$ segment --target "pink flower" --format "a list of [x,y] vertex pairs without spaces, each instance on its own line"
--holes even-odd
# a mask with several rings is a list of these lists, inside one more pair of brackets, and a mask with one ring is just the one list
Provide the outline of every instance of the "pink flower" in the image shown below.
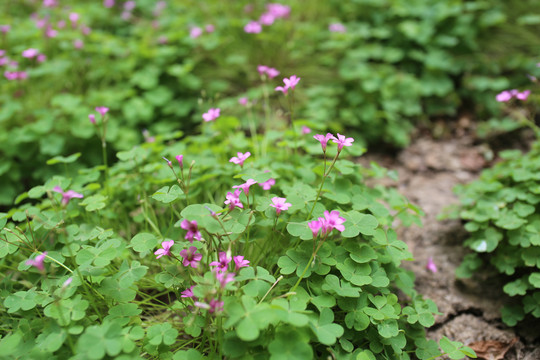
[[317,220],[314,220],[308,223],[308,227],[310,228],[313,234],[313,237],[316,238],[320,229],[322,228],[322,222]]
[[277,69],[273,68],[268,68],[266,72],[266,73],[270,79],[271,79],[279,75],[280,73]]
[[172,163],[172,162],[165,157],[162,157],[162,159],[164,159],[167,163],[167,164],[171,169],[173,168]]
[[273,185],[275,185],[275,179],[271,178],[270,179],[264,182],[258,184],[264,189],[262,190],[270,190]]
[[82,34],[86,36],[90,34],[91,32],[91,28],[87,26],[84,26],[81,30]]
[[115,0],[104,0],[103,3],[104,7],[109,8],[113,7],[115,4]]
[[209,24],[205,26],[205,31],[209,33],[211,33],[215,31],[215,26],[211,24]]
[[195,298],[194,294],[193,293],[193,289],[195,286],[196,285],[192,285],[192,286],[181,292],[181,297],[184,298]]
[[65,192],[58,186],[57,186],[53,188],[53,192],[57,192],[62,194],[62,198],[61,203],[65,207],[69,202],[71,198],[81,198],[85,197],[83,195],[72,190]]
[[55,38],[57,36],[58,32],[58,31],[54,29],[50,26],[48,26],[45,32],[45,36],[48,38]]
[[158,249],[158,250],[154,252],[154,255],[159,255],[155,258],[157,259],[161,258],[163,256],[171,256],[171,252],[170,250],[174,244],[174,241],[172,240],[168,240],[170,241],[165,241],[161,243],[162,249]]
[[37,59],[37,62],[42,63],[47,60],[45,59],[47,58],[46,55],[42,54],[39,54],[36,59]]
[[22,72],[18,72],[17,75],[18,79],[23,80],[27,78],[28,77],[28,73],[25,71],[20,71]]
[[244,259],[244,256],[234,256],[233,259],[235,263],[236,271],[243,267],[249,267],[249,265],[250,261]]
[[284,78],[283,81],[285,84],[286,88],[290,88],[290,89],[294,90],[295,86],[297,85],[301,78],[300,78],[295,75],[293,75],[289,78]]
[[248,99],[247,97],[243,97],[239,99],[238,98],[238,103],[243,106],[246,106],[248,103]]
[[346,32],[346,28],[343,24],[339,23],[333,23],[329,25],[329,30],[330,32],[334,32],[345,33]]
[[234,273],[220,272],[219,271],[215,273],[216,279],[219,281],[221,288],[225,288],[225,286],[229,283],[234,281],[235,279],[235,275]]
[[136,6],[136,5],[135,1],[131,0],[130,1],[126,1],[124,4],[124,9],[127,11],[132,11]]
[[289,6],[284,5],[277,3],[271,3],[266,5],[267,11],[267,12],[271,14],[276,18],[285,18],[289,16],[291,10]]
[[[201,34],[202,36],[203,30],[199,27],[192,27],[190,30],[190,37],[194,39],[199,37]],[[208,119],[207,121],[209,121]]]
[[262,25],[272,25],[276,19],[274,15],[270,13],[264,13],[260,16],[259,21]]
[[184,259],[182,263],[185,267],[189,267],[190,266],[193,268],[197,268],[199,263],[200,262],[202,258],[202,254],[198,253],[196,253],[197,249],[194,245],[188,248],[190,249],[185,249],[180,252],[180,256]]
[[233,157],[228,161],[237,164],[238,164],[242,167],[243,167],[244,161],[248,158],[250,157],[251,153],[249,152],[247,152],[243,154],[241,152],[237,152],[237,157]]
[[288,209],[292,204],[286,202],[286,198],[274,197],[271,199],[272,203],[270,206],[276,208],[276,214],[279,215],[281,211],[284,211]]
[[16,72],[5,71],[4,74],[5,78],[10,81],[15,80],[18,78],[18,73]]
[[38,50],[33,48],[28,48],[30,49],[25,50],[22,52],[22,56],[26,58],[33,58],[39,54],[39,52]]
[[92,124],[96,124],[95,115],[93,114],[89,114],[88,116],[90,121]]
[[253,179],[248,179],[244,184],[238,185],[233,186],[233,188],[238,189],[238,188],[242,189],[244,193],[248,196],[250,186],[257,183],[258,182]]
[[284,78],[283,81],[285,85],[286,86],[279,86],[275,88],[275,91],[281,91],[285,94],[287,94],[288,89],[290,89],[294,90],[295,86],[297,85],[301,78],[300,78],[295,75],[293,75],[289,78]]
[[58,4],[56,0],[43,0],[43,6],[46,7],[56,7]]
[[320,142],[322,147],[323,152],[326,152],[327,145],[328,141],[335,138],[331,133],[327,133],[325,136],[318,134],[313,137]]
[[100,112],[100,114],[103,118],[105,115],[109,110],[109,108],[101,106],[102,107],[96,107],[95,109],[99,114]]
[[244,30],[247,33],[260,33],[262,30],[262,25],[255,21],[250,21],[249,23],[245,25]]
[[72,283],[73,279],[74,278],[70,277],[69,278],[65,280],[62,286],[63,289],[67,288],[71,283]]
[[496,101],[501,102],[508,102],[512,97],[511,93],[508,91],[504,91],[500,93],[496,96]]
[[242,191],[238,189],[233,192],[235,193],[228,192],[226,196],[226,200],[224,203],[229,205],[230,209],[230,210],[234,210],[235,207],[243,208],[243,205],[240,200],[239,197]]
[[215,299],[212,299],[208,304],[201,302],[195,302],[194,305],[202,309],[206,309],[211,313],[222,311],[223,311],[224,302],[223,301],[219,301]]
[[196,221],[189,221],[185,219],[181,222],[181,225],[180,225],[182,229],[187,230],[187,234],[185,235],[185,239],[186,239],[192,243],[193,243],[193,239],[199,240],[199,242],[202,238],[200,231],[198,229],[198,225]]
[[219,301],[215,299],[212,299],[209,304],[210,307],[209,312],[212,313],[223,311],[224,302],[223,301]]
[[73,41],[73,46],[74,44],[75,49],[80,49],[84,46],[84,42],[81,40],[79,39],[77,39]]
[[44,264],[44,260],[46,256],[47,252],[43,252],[35,257],[34,259],[30,259],[26,261],[26,265],[28,265],[36,267],[39,271],[43,272],[45,271]]
[[302,126],[301,132],[303,133],[301,134],[305,134],[303,135],[311,133],[311,129],[310,128],[306,126]]
[[11,27],[10,25],[0,25],[0,32],[4,33],[5,34],[10,31]]
[[220,116],[220,108],[210,108],[207,112],[202,115],[203,120],[206,122],[214,121],[216,119]]
[[337,134],[337,138],[334,137],[332,140],[333,142],[338,144],[338,151],[340,151],[342,150],[344,146],[352,146],[352,144],[354,141],[354,139],[352,138],[347,138],[343,135],[340,135],[338,132]]
[[345,228],[343,224],[346,220],[338,215],[340,215],[339,211],[334,211],[329,212],[327,211],[324,212],[324,218],[320,218],[317,220],[321,221],[323,234],[328,234],[334,229],[335,229],[341,232],[345,230]]
[[268,66],[262,65],[258,65],[257,68],[258,71],[261,76],[263,76],[266,72],[268,70]]
[[525,91],[518,93],[517,93],[515,97],[519,100],[526,101],[531,92],[530,90],[525,90]]
[[426,265],[426,268],[427,270],[432,272],[433,273],[437,273],[438,270],[436,265],[433,261],[431,257],[430,256]]
[[213,269],[219,272],[223,272],[227,270],[228,266],[232,259],[226,252],[220,252],[219,255],[219,261],[214,261],[209,264],[210,266],[214,266],[217,268]]
[[60,29],[64,28],[66,24],[67,23],[63,20],[61,20],[57,22],[57,27]]
[[69,20],[73,23],[71,24],[75,25],[79,19],[79,14],[77,13],[70,13],[69,16]]
[[183,168],[183,155],[178,155],[175,157],[179,164],[180,168]]

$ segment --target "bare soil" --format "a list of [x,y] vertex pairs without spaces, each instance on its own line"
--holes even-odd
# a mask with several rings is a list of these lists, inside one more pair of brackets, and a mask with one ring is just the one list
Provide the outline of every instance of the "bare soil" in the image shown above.
[[[428,337],[437,340],[444,336],[475,348],[480,359],[540,360],[540,321],[527,328],[509,328],[500,320],[500,308],[506,298],[502,291],[502,281],[488,274],[480,274],[472,279],[463,280],[455,278],[455,270],[468,251],[461,245],[468,236],[460,220],[438,220],[438,216],[449,206],[459,202],[452,189],[457,185],[470,182],[478,177],[482,169],[492,164],[491,156],[497,152],[500,141],[490,143],[480,142],[465,132],[437,140],[430,135],[418,136],[411,145],[396,156],[369,154],[360,161],[366,165],[372,160],[399,173],[399,182],[388,181],[387,185],[394,186],[413,203],[421,207],[426,214],[423,220],[423,227],[399,228],[400,238],[406,242],[415,259],[403,265],[416,274],[416,287],[419,292],[437,304],[440,314],[436,316],[436,323],[428,331]],[[435,274],[427,270],[426,265],[430,257],[439,269]],[[525,137],[519,135],[517,143],[507,143],[505,147],[523,147]]]

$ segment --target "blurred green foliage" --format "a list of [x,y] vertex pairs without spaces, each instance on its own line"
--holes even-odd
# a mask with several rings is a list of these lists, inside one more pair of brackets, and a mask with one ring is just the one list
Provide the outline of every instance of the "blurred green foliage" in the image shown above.
[[[302,78],[304,90],[297,95],[297,115],[335,131],[347,129],[351,135],[367,144],[387,143],[397,147],[407,145],[413,125],[434,116],[452,116],[464,108],[489,113],[498,109],[493,97],[495,93],[510,86],[526,84],[525,72],[534,70],[533,58],[540,42],[539,19],[532,15],[539,6],[531,0],[515,5],[500,1],[443,0],[435,3],[424,0],[289,1],[291,16],[264,27],[260,34],[246,34],[242,28],[251,20],[256,20],[264,10],[264,2],[169,1],[160,13],[156,12],[156,0],[140,0],[127,18],[120,2],[106,9],[101,1],[60,1],[59,7],[45,8],[40,1],[25,0],[0,4],[0,24],[10,25],[12,29],[0,38],[0,47],[9,59],[19,61],[19,68],[28,71],[28,79],[21,81],[0,80],[0,155],[4,161],[0,166],[0,204],[10,204],[17,193],[45,180],[58,170],[57,166],[41,166],[51,157],[83,152],[86,165],[96,165],[100,156],[99,144],[86,116],[97,106],[111,107],[111,118],[107,138],[111,145],[109,156],[140,142],[144,128],[153,134],[182,130],[189,134],[196,133],[201,114],[209,107],[220,106],[233,115],[239,115],[236,99],[244,95],[257,100],[263,92],[281,84],[281,78],[296,74]],[[255,67],[259,64],[273,66],[282,72],[268,87],[253,85],[259,77]],[[48,57],[43,64],[21,57],[22,50],[34,47]],[[37,28],[40,18],[58,32],[54,39],[43,36],[47,27]],[[341,22],[346,28],[345,33],[329,32],[328,25]],[[190,29],[197,26],[204,32],[198,39],[189,37]],[[79,14],[78,26],[72,27],[68,18],[71,11]],[[264,105],[255,107],[255,118],[264,114]],[[213,24],[216,30],[210,33],[203,27]],[[74,43],[83,40],[82,48],[76,49]],[[287,108],[284,101],[273,109]],[[83,34],[85,26],[91,29],[88,35]]]

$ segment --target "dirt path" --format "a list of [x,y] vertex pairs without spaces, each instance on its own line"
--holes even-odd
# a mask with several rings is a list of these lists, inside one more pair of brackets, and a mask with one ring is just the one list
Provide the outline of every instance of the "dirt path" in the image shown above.
[[[436,317],[436,323],[428,331],[428,337],[439,340],[443,335],[479,349],[485,348],[486,352],[478,351],[479,358],[488,360],[505,359],[540,360],[540,324],[534,331],[508,328],[501,322],[499,309],[505,297],[498,283],[487,277],[471,280],[459,280],[455,278],[455,270],[467,252],[461,245],[467,234],[459,220],[436,220],[446,206],[459,203],[457,197],[452,191],[455,185],[469,182],[477,178],[483,167],[487,166],[484,156],[489,149],[485,146],[474,145],[471,137],[466,136],[437,142],[427,137],[421,137],[395,158],[369,155],[362,162],[368,163],[373,160],[390,169],[397,170],[399,175],[399,183],[389,184],[394,186],[413,203],[420,206],[426,214],[423,220],[424,228],[414,227],[400,230],[400,238],[405,240],[416,261],[403,264],[417,275],[416,286],[417,290],[436,303],[441,314]],[[425,267],[431,257],[439,270],[435,273],[428,271]]]

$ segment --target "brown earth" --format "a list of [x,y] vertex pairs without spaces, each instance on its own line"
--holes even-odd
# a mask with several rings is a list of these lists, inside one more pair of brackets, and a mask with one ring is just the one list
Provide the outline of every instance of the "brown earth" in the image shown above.
[[[491,143],[481,142],[464,132],[451,135],[437,141],[430,135],[420,136],[408,147],[395,156],[369,154],[360,161],[366,165],[372,160],[399,173],[399,182],[388,181],[387,185],[394,186],[413,203],[421,207],[426,214],[423,220],[423,227],[400,228],[400,238],[406,242],[415,259],[403,265],[416,274],[416,289],[437,304],[440,314],[436,316],[436,323],[428,331],[428,337],[437,340],[444,336],[463,343],[476,349],[480,359],[540,360],[540,323],[536,322],[536,329],[509,328],[502,323],[499,310],[505,298],[500,280],[487,275],[478,274],[474,279],[456,279],[455,270],[468,250],[461,246],[467,235],[460,220],[437,220],[439,216],[447,206],[458,204],[458,199],[452,190],[456,185],[467,183],[477,178],[483,168],[491,165],[490,161],[500,144],[500,140]],[[516,137],[501,147],[525,148],[526,131],[516,138],[523,140],[515,142]],[[428,271],[425,267],[431,257],[439,270],[435,273]]]

